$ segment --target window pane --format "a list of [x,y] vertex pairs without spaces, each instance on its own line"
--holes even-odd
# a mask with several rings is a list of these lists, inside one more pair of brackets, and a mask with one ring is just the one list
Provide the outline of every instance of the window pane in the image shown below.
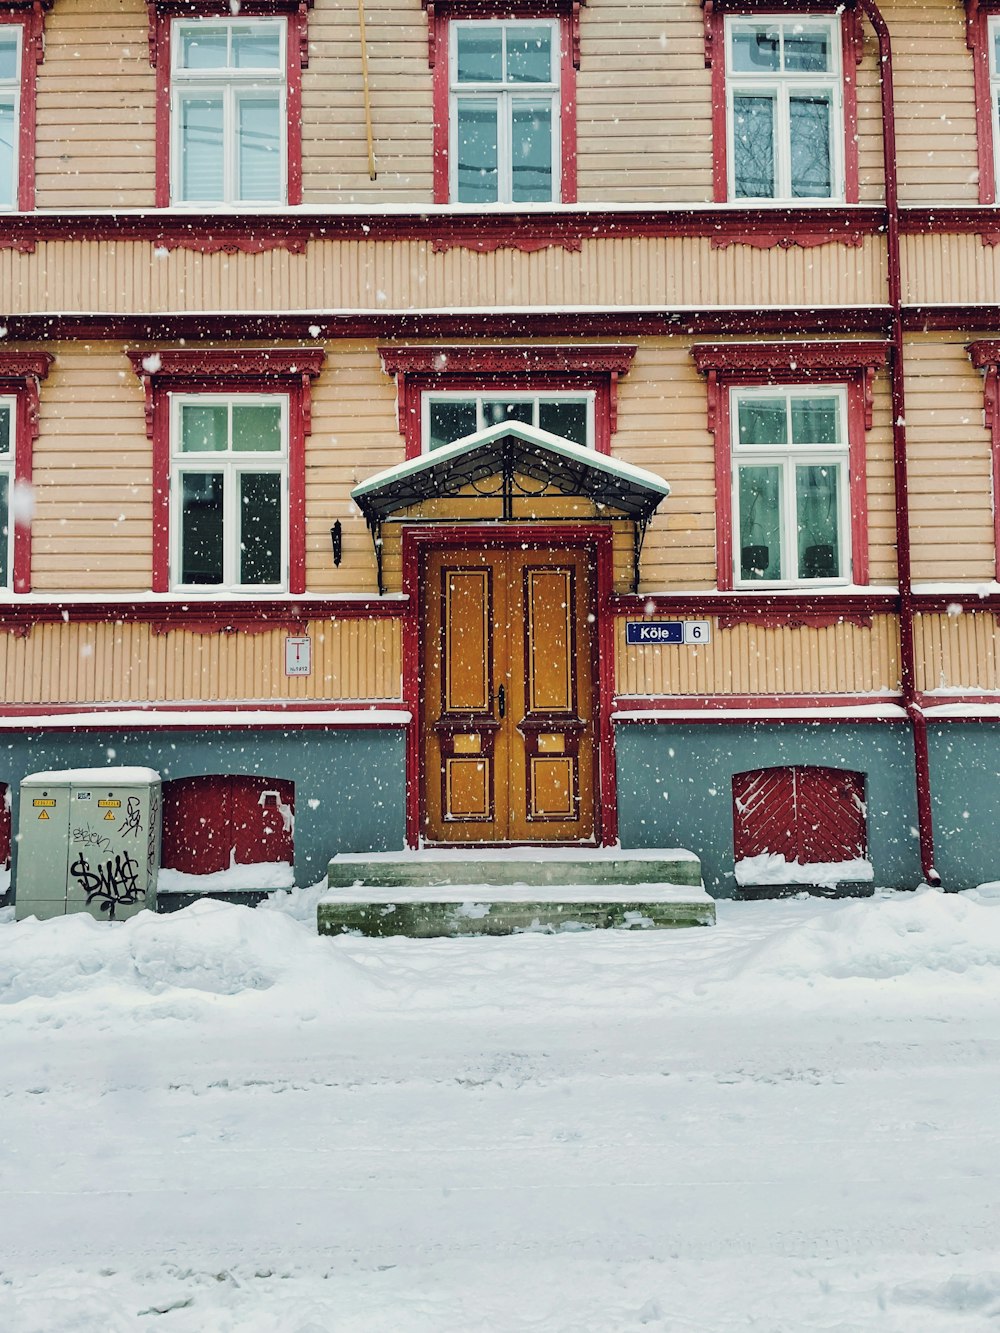
[[739,557],[740,579],[745,580],[775,580],[781,578],[780,525],[781,503],[781,469],[777,467],[739,467],[740,546]]
[[181,198],[186,201],[218,202],[224,198],[223,119],[222,96],[184,98],[181,110],[180,143],[181,165]]
[[10,406],[0,406],[0,455],[9,455],[11,451],[11,436],[12,414]]
[[13,207],[15,203],[14,187],[15,171],[15,118],[12,100],[0,99],[0,207]]
[[822,398],[805,398],[793,397],[791,403],[792,440],[796,444],[810,444],[829,445],[841,443],[839,419],[839,401],[836,397]]
[[779,69],[780,49],[778,30],[762,28],[754,30],[736,30],[731,33],[731,67],[734,72],[758,72],[775,71]]
[[794,197],[829,197],[832,191],[831,138],[831,96],[827,95],[808,97],[799,95],[790,97],[789,106],[791,146],[791,192]]
[[512,131],[511,138],[512,202],[548,202],[552,200],[552,103],[529,105],[515,102],[512,107]]
[[226,68],[228,59],[228,31],[225,25],[218,26],[198,25],[199,26],[181,28],[180,64],[183,69],[215,69]]
[[9,558],[10,540],[9,491],[10,481],[9,474],[4,470],[0,474],[0,587],[9,587]]
[[462,26],[457,29],[457,82],[500,82],[502,78],[502,28],[498,25],[478,24],[474,26]]
[[820,466],[801,466],[796,468],[796,493],[798,560],[798,578],[837,578],[841,575],[838,542],[840,468],[835,465]]
[[534,413],[532,401],[491,400],[483,402],[483,416],[484,426],[489,427],[506,421],[510,421],[528,424],[533,424]]
[[739,445],[787,445],[787,433],[786,398],[769,398],[756,397],[740,400],[738,406]]
[[507,30],[507,80],[513,82],[550,82],[552,78],[551,69],[551,46],[552,30],[547,27],[518,27]]
[[0,40],[0,79],[7,80],[14,80],[17,75],[17,61],[18,39],[4,35]]
[[586,402],[559,401],[549,402],[542,401],[539,405],[539,424],[541,428],[583,446],[588,446],[587,419],[588,415]]
[[244,584],[276,584],[281,582],[281,539],[282,527],[281,474],[272,473],[240,473],[240,515],[241,535],[239,583]]
[[459,100],[457,110],[457,177],[459,202],[482,203],[496,202],[498,198],[497,145],[497,106],[495,102]]
[[1000,68],[1000,27],[994,31],[993,46],[993,67],[994,71]]
[[222,584],[223,580],[223,475],[219,473],[183,473],[181,479],[180,583],[198,585]]
[[734,97],[733,124],[734,184],[735,196],[739,198],[774,198],[774,101],[770,95],[753,95],[739,94]]
[[268,97],[241,98],[238,105],[239,127],[238,131],[239,177],[238,198],[243,201],[278,201],[281,197],[280,99],[275,95]]
[[476,404],[475,400],[437,400],[430,403],[429,448],[438,447],[462,438],[475,432],[478,424]]
[[832,52],[829,32],[816,30],[795,32],[786,29],[784,43],[784,67],[787,71],[823,73],[832,71]]
[[225,451],[228,447],[228,410],[225,404],[207,405],[192,405],[186,404],[181,406],[181,448],[184,453]]
[[232,446],[235,451],[280,451],[282,447],[281,428],[281,407],[280,403],[258,404],[243,404],[233,403]]
[[280,66],[280,39],[278,29],[273,27],[265,29],[255,29],[235,28],[233,32],[232,45],[232,63],[235,68],[246,69],[246,68],[279,70]]

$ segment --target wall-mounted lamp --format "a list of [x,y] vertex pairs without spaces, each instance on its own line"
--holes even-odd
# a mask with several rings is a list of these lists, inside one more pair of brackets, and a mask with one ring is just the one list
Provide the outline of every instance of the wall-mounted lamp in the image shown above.
[[341,564],[342,556],[342,524],[338,519],[330,529],[333,559],[334,564],[337,568]]

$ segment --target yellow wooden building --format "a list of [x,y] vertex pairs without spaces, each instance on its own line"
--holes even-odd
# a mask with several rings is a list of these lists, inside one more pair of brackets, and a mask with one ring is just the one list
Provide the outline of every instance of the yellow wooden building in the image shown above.
[[756,0],[424,0],[8,0],[0,6],[0,784],[0,859],[8,858],[19,779],[32,770],[108,762],[149,765],[164,777],[164,865],[186,873],[293,859],[298,883],[320,879],[330,854],[433,844],[573,843],[692,848],[713,894],[759,887],[780,859],[825,882],[966,887],[1000,875],[990,833],[1000,800],[1000,528],[995,501],[1000,453],[999,0],[760,3]]

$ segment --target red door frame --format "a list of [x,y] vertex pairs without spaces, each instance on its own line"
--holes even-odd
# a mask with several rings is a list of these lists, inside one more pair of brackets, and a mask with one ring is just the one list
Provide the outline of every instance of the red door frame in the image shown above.
[[423,627],[421,612],[427,554],[433,549],[485,546],[491,549],[514,547],[570,547],[590,552],[595,575],[591,596],[595,632],[593,637],[595,701],[595,838],[600,845],[614,845],[618,837],[617,792],[613,729],[611,719],[614,690],[614,622],[609,603],[613,590],[612,532],[608,526],[584,523],[545,524],[512,522],[500,524],[447,524],[404,527],[402,535],[402,588],[408,596],[408,608],[402,623],[403,699],[412,719],[407,734],[406,775],[406,845],[414,849],[420,845],[424,783],[424,750],[421,715]]

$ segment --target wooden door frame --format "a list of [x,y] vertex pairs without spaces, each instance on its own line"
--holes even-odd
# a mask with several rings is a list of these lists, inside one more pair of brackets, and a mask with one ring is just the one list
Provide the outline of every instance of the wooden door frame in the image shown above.
[[595,841],[604,847],[618,842],[617,792],[613,729],[611,718],[614,694],[614,623],[609,604],[613,588],[612,534],[609,526],[584,522],[551,524],[515,523],[407,525],[402,530],[402,588],[409,601],[402,628],[403,701],[412,717],[407,731],[405,821],[406,846],[419,847],[424,791],[424,741],[421,704],[423,673],[424,626],[422,612],[427,557],[430,550],[484,547],[490,549],[556,547],[583,549],[592,556],[595,574],[591,595],[594,624],[594,799]]

